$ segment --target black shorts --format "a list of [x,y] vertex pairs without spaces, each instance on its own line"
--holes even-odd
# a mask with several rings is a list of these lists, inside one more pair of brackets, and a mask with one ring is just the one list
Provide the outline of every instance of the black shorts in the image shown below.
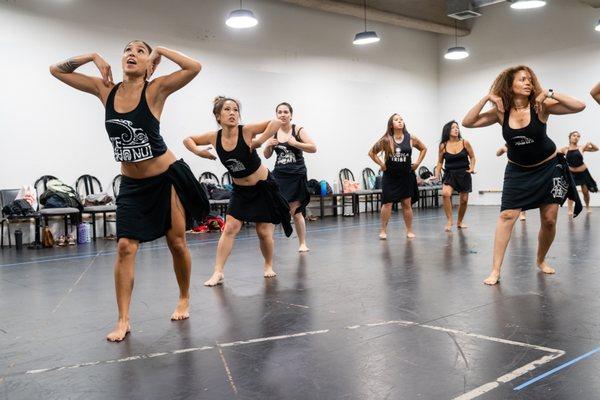
[[470,173],[465,170],[446,170],[443,179],[443,184],[450,186],[456,191],[460,193],[464,193],[465,192],[470,193],[472,190],[472,178]]

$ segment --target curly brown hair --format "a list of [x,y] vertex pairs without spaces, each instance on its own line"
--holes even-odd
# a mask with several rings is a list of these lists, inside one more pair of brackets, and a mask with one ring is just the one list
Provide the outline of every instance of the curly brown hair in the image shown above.
[[531,75],[533,89],[528,99],[531,105],[535,103],[535,98],[542,92],[542,88],[536,75],[530,67],[522,65],[511,67],[506,69],[499,74],[494,81],[490,89],[491,93],[501,98],[505,109],[508,110],[514,106],[514,93],[512,89],[515,76],[519,71],[525,71]]

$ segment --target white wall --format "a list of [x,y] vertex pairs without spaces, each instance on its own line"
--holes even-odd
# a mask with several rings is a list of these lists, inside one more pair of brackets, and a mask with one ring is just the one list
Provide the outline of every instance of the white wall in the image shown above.
[[[4,95],[0,97],[0,187],[13,187],[32,182],[41,174],[52,173],[71,184],[82,173],[95,174],[106,186],[119,171],[104,129],[104,111],[100,102],[92,96],[73,90],[50,76],[47,66],[70,56],[98,51],[112,64],[115,80],[120,80],[120,54],[127,41],[137,38],[183,51],[203,62],[203,71],[194,81],[167,101],[161,122],[163,135],[169,147],[180,157],[184,157],[196,174],[206,170],[220,173],[225,170],[219,163],[195,158],[181,145],[184,136],[216,128],[210,109],[213,96],[223,94],[241,99],[243,121],[255,121],[273,118],[275,105],[281,101],[290,101],[296,110],[295,120],[306,127],[318,145],[318,154],[306,156],[310,177],[332,180],[340,168],[349,167],[358,175],[364,166],[373,165],[366,155],[369,147],[383,132],[389,115],[397,111],[404,116],[411,131],[430,142],[437,136],[438,39],[435,35],[382,25],[373,25],[383,39],[380,44],[364,48],[353,47],[352,37],[361,27],[361,20],[317,12],[272,1],[246,1],[245,7],[252,8],[260,20],[258,28],[246,32],[230,31],[223,22],[236,2],[214,1],[111,0],[95,1],[54,0],[0,2],[0,74],[3,78]],[[163,75],[176,67],[164,59],[157,73]],[[91,63],[81,68],[84,73],[97,74]],[[432,154],[427,165],[434,163]]]
[[[581,113],[568,116],[551,116],[548,125],[549,136],[561,147],[568,144],[567,135],[571,130],[579,130],[582,134],[582,141],[600,143],[600,136],[597,128],[600,117],[600,108],[589,95],[589,91],[600,78],[600,34],[593,30],[600,15],[600,11],[576,2],[563,2],[553,1],[541,9],[518,12],[501,3],[483,9],[483,16],[478,19],[470,36],[460,39],[460,44],[469,48],[471,55],[468,59],[458,62],[450,62],[440,57],[439,92],[439,120],[440,125],[451,119],[460,120],[475,103],[487,94],[494,79],[501,70],[509,66],[523,64],[531,66],[545,87],[569,94],[585,101],[588,107]],[[501,188],[506,158],[495,158],[495,150],[504,143],[499,124],[485,129],[463,129],[462,133],[473,144],[478,160],[477,173],[474,177],[474,192],[470,199],[476,204],[499,204],[499,195],[478,195],[476,191],[482,189]],[[600,179],[600,153],[585,153],[585,161],[593,175]],[[442,55],[447,47],[453,45],[452,41],[441,37],[439,54]],[[600,197],[592,194],[592,205],[600,205]]]

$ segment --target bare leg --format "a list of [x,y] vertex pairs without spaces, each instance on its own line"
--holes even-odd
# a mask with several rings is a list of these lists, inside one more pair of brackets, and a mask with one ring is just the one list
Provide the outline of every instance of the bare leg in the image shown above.
[[189,318],[189,309],[191,266],[191,256],[186,242],[185,231],[186,224],[185,217],[185,212],[174,188],[172,188],[171,197],[171,228],[166,234],[167,243],[173,259],[173,266],[179,288],[179,299],[175,309],[171,316],[171,320],[183,320]]
[[381,227],[380,231],[379,238],[383,240],[387,239],[387,227],[389,220],[391,216],[392,208],[392,203],[387,203],[382,205],[380,215],[381,223]]
[[446,213],[447,223],[445,227],[445,231],[450,231],[452,227],[453,222],[452,207],[452,196],[453,188],[448,185],[443,185],[442,191],[443,203],[444,212]]
[[412,198],[402,199],[402,210],[406,228],[408,238],[414,238],[415,236],[412,227],[413,216],[412,203]]
[[587,185],[582,185],[581,187],[584,201],[586,208],[587,213],[591,213],[592,211],[590,207],[590,193],[588,188]]
[[519,215],[520,222],[521,221],[525,221],[526,219],[526,213],[525,211],[521,211]]
[[516,209],[512,210],[506,210],[502,211],[499,217],[495,234],[493,260],[493,267],[490,276],[484,280],[484,284],[493,285],[499,281],[501,267],[505,254],[508,243],[510,239],[513,228],[520,211],[520,209]]
[[554,274],[555,270],[551,267],[548,264],[545,260],[547,253],[555,237],[556,231],[556,225],[558,210],[558,204],[547,204],[540,207],[540,211],[541,225],[538,238],[537,264],[541,271],[547,274]]
[[302,213],[296,213],[297,208],[301,205],[296,201],[291,203],[290,204],[290,212],[294,220],[294,222],[299,241],[299,252],[308,252],[309,249],[306,243],[306,225],[304,217]]
[[115,329],[107,335],[107,340],[114,342],[118,342],[124,339],[126,335],[130,332],[129,315],[130,304],[134,282],[135,259],[139,243],[138,241],[124,238],[120,238],[118,242],[117,258],[114,269],[114,277],[115,281],[116,297],[118,308],[118,320]]
[[460,194],[460,201],[459,205],[458,214],[457,227],[460,229],[464,229],[468,227],[468,226],[463,223],[463,220],[467,209],[469,194],[468,192],[463,192],[461,193]]
[[571,200],[569,199],[567,200],[568,204],[568,215],[573,215],[574,213],[573,208],[574,210],[574,202]]
[[276,274],[273,269],[274,240],[273,237],[274,229],[274,225],[270,223],[256,223],[256,231],[259,239],[261,251],[264,258],[264,277],[268,278],[276,276]]
[[242,222],[238,220],[230,215],[227,215],[225,226],[218,243],[215,265],[213,275],[203,284],[206,286],[214,286],[223,282],[224,276],[223,272],[225,264],[231,252],[235,238],[242,226]]

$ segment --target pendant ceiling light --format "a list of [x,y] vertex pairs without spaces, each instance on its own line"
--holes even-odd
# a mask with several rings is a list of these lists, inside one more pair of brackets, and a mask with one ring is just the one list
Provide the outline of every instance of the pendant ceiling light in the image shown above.
[[241,29],[253,27],[257,25],[258,21],[251,10],[243,9],[242,0],[240,0],[240,8],[231,12],[226,22],[226,25],[232,28]]
[[516,9],[522,10],[525,9],[531,9],[538,8],[542,7],[546,5],[546,1],[544,0],[514,0],[516,1],[512,1],[511,8]]
[[378,36],[375,31],[367,31],[367,26],[366,11],[367,9],[366,0],[364,0],[364,31],[356,34],[354,39],[353,44],[358,45],[362,45],[379,42],[381,40]]
[[465,47],[458,46],[457,35],[457,23],[455,20],[455,46],[448,49],[444,56],[445,59],[452,60],[460,60],[469,57],[469,53]]

